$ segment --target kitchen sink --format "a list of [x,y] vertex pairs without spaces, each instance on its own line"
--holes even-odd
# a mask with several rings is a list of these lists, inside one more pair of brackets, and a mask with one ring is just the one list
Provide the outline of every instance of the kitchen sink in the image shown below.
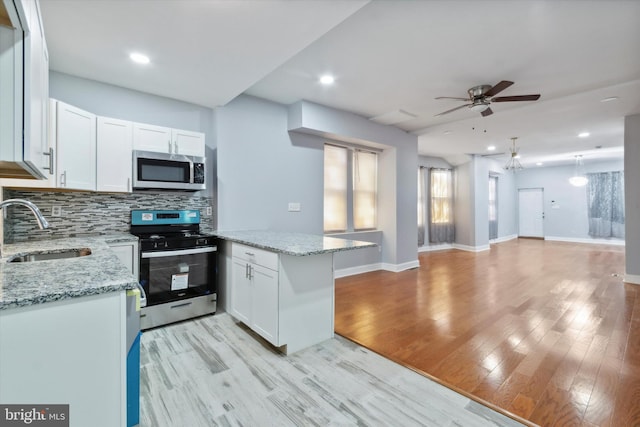
[[71,258],[87,256],[91,254],[91,249],[87,248],[75,248],[73,249],[69,249],[58,251],[49,251],[33,252],[21,255],[17,255],[11,258],[6,262],[29,262],[47,260],[51,260]]

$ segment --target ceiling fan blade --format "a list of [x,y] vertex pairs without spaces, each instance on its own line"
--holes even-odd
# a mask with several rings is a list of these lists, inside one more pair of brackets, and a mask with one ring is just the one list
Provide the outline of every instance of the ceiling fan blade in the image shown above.
[[470,99],[468,98],[450,97],[437,97],[435,98],[436,100],[443,99],[451,99],[455,100],[470,101]]
[[539,99],[540,98],[540,94],[534,94],[536,95],[530,95],[508,96],[499,97],[491,98],[491,102],[501,102],[522,101],[534,101]]
[[459,106],[449,110],[443,112],[435,115],[435,116],[439,116],[450,113],[451,112],[458,110],[462,108],[467,107],[472,104],[465,104],[460,106]]
[[481,112],[481,114],[483,117],[493,114],[493,112],[490,107]]
[[485,96],[492,97],[514,84],[514,82],[508,81],[501,81],[494,86],[485,93]]

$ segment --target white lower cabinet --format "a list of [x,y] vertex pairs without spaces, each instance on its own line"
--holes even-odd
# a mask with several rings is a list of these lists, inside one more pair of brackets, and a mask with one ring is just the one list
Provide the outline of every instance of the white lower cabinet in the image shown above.
[[126,362],[127,354],[126,331],[126,300],[125,291],[121,291],[39,304],[30,306],[0,310],[0,403],[5,404],[69,404],[70,417],[68,425],[72,427],[95,426],[113,427],[126,425]]
[[334,317],[334,298],[333,255],[329,253],[305,256],[294,256],[270,251],[238,243],[226,241],[224,247],[226,288],[229,296],[227,307],[229,313],[286,354],[291,353],[333,337]]
[[[233,266],[232,277],[233,289],[231,307],[232,314],[250,327],[268,341],[276,346],[280,345],[278,337],[278,287],[277,254],[235,243],[232,250]],[[260,260],[266,264],[265,260],[268,260],[269,267],[259,264]]]

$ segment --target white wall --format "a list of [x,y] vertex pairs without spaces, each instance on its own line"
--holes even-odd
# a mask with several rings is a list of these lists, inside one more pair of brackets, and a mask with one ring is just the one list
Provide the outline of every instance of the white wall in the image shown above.
[[[535,188],[544,188],[544,217],[543,230],[545,238],[566,240],[593,239],[588,235],[587,198],[587,187],[574,187],[567,180],[574,175],[575,166],[567,166],[528,168],[516,173],[516,189]],[[586,158],[584,164],[586,173],[624,170],[623,161],[591,162]]]

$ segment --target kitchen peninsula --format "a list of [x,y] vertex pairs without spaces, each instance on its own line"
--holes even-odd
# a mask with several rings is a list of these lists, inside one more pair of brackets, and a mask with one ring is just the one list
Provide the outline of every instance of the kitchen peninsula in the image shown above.
[[334,283],[333,254],[337,252],[377,246],[373,243],[298,233],[263,231],[216,231],[215,235],[224,240],[220,261],[220,282],[225,288],[227,299],[227,311],[285,354],[289,354],[334,337]]

